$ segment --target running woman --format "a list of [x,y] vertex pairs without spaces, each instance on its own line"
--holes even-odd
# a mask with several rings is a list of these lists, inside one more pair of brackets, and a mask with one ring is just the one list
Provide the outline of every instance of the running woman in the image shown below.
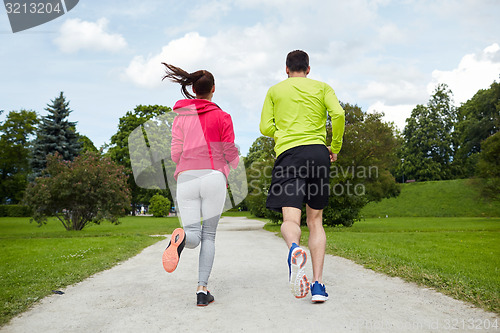
[[[181,92],[187,98],[178,101],[172,110],[177,113],[172,126],[171,158],[176,165],[174,177],[177,181],[177,204],[183,228],[178,228],[172,233],[170,242],[163,254],[163,267],[168,272],[173,272],[177,267],[182,250],[186,247],[193,249],[201,243],[199,258],[199,273],[197,293],[197,306],[205,306],[214,301],[214,297],[207,289],[208,280],[212,269],[215,253],[215,241],[216,231],[226,198],[227,178],[230,170],[229,165],[236,169],[239,161],[238,150],[234,143],[234,132],[231,116],[211,101],[216,88],[214,78],[210,72],[203,70],[190,73],[169,64],[163,63],[166,72],[164,77],[181,85]],[[187,86],[192,86],[194,96],[188,92]]]
[[[289,280],[292,293],[297,298],[304,298],[311,289],[312,302],[324,302],[329,298],[322,278],[326,242],[326,237],[322,221],[323,209],[328,205],[330,163],[335,161],[342,145],[342,140],[345,124],[345,114],[332,88],[325,83],[306,78],[310,71],[309,58],[306,52],[299,50],[288,53],[286,61],[286,72],[289,78],[269,88],[265,99],[261,115],[260,130],[263,135],[274,138],[277,158],[274,165],[271,184],[266,204],[267,208],[284,213],[281,232],[289,250],[288,258]],[[313,275],[312,287],[305,274],[306,252],[299,245],[301,233],[300,225],[302,205],[306,203],[307,225],[310,231],[309,246],[312,259]],[[331,118],[333,134],[331,147],[326,147],[326,129],[327,111]]]

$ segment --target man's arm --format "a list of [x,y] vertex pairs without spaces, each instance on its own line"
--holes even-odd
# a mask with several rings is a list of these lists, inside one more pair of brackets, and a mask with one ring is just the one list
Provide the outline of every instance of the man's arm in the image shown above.
[[331,147],[328,147],[329,154],[330,158],[330,162],[335,162],[337,159],[337,155],[336,153],[332,153]]
[[260,128],[260,132],[264,135],[269,137],[274,138],[274,134],[277,129],[275,124],[274,115],[274,104],[272,100],[270,91],[268,91],[264,103],[261,115]]
[[336,160],[336,155],[340,152],[342,145],[343,137],[345,126],[345,113],[340,104],[336,96],[334,91],[328,84],[325,93],[325,104],[328,112],[331,118],[332,128],[332,134],[331,153],[335,155]]

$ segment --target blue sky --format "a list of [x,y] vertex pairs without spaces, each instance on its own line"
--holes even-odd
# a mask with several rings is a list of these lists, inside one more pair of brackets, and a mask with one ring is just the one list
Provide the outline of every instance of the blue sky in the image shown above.
[[125,0],[81,1],[73,10],[53,21],[26,31],[12,34],[4,7],[0,11],[0,110],[32,109],[45,116],[45,106],[63,90],[73,111],[69,120],[78,122],[77,130],[91,139],[99,148],[116,133],[119,118],[139,104],[158,104],[171,106],[181,97],[179,85],[161,81],[162,73],[160,62],[171,63],[188,71],[207,69],[216,77],[215,102],[232,115],[237,141],[245,155],[251,143],[260,135],[258,128],[262,104],[268,87],[286,78],[284,62],[288,51],[301,48],[310,54],[311,73],[309,77],[327,82],[333,87],[341,101],[360,105],[364,111],[384,111],[386,121],[393,121],[401,129],[415,104],[425,104],[437,83],[447,83],[454,93],[455,103],[459,105],[472,97],[477,90],[486,88],[500,76],[500,1],[494,0],[361,0],[339,1],[255,0],[171,1],[149,0],[135,1]]

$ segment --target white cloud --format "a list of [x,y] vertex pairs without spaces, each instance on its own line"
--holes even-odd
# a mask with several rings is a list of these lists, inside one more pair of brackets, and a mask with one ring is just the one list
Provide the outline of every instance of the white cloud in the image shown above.
[[83,21],[82,19],[67,19],[60,28],[59,35],[54,41],[56,45],[58,45],[61,51],[67,53],[74,53],[80,50],[115,52],[122,50],[127,47],[127,43],[121,34],[114,34],[106,32],[109,21],[105,18],[101,18],[94,22]]
[[193,70],[195,66],[202,61],[203,58],[208,56],[206,50],[207,38],[200,36],[197,32],[192,32],[179,39],[173,40],[163,47],[160,53],[146,58],[142,56],[137,56],[133,58],[129,65],[125,70],[125,77],[138,85],[151,88],[160,86],[162,74],[165,70],[161,62],[171,63],[188,71]]
[[457,68],[449,71],[444,71],[434,70],[432,73],[432,82],[427,85],[427,90],[430,95],[433,91],[438,83],[446,83],[450,88],[454,94],[455,103],[458,105],[465,102],[472,97],[478,90],[488,88],[494,80],[498,80],[500,72],[500,48],[499,44],[495,43],[483,49],[483,51],[476,54],[467,54],[461,60]]
[[385,113],[384,121],[393,122],[400,130],[404,130],[406,118],[410,117],[412,111],[416,104],[426,104],[429,97],[433,92],[437,84],[446,82],[454,94],[454,100],[457,106],[471,98],[478,90],[488,88],[494,80],[499,79],[500,69],[500,46],[495,43],[476,54],[467,54],[461,60],[457,68],[449,71],[434,70],[432,73],[432,81],[427,84],[427,93],[423,93],[424,87],[417,84],[406,81],[402,81],[389,83],[374,81],[370,82],[366,87],[360,90],[359,96],[371,100],[376,100],[368,108],[367,112],[372,112],[376,111]]
[[363,99],[372,100],[376,100],[385,104],[392,105],[406,104],[420,101],[426,97],[423,87],[419,87],[417,83],[405,80],[398,79],[398,75],[394,75],[392,80],[376,81],[371,81],[365,86],[359,89],[358,96]]
[[210,1],[206,1],[190,10],[190,17],[192,22],[207,20],[213,20],[228,13],[230,10],[230,4],[226,2],[218,0],[214,0]]
[[[162,47],[160,52],[152,55],[135,57],[123,71],[123,77],[141,87],[151,90],[161,86],[165,88],[165,103],[171,105],[181,97],[179,85],[168,82],[161,82],[161,78],[164,72],[161,62],[169,63],[182,68],[189,72],[201,69],[206,69],[213,73],[216,81],[216,90],[214,99],[223,109],[231,114],[235,128],[237,142],[246,150],[250,144],[259,136],[258,126],[260,119],[260,113],[267,89],[272,85],[285,78],[285,55],[283,49],[277,45],[281,38],[269,35],[269,26],[257,24],[247,28],[235,28],[222,31],[212,36],[203,36],[196,32],[190,32],[179,38],[172,40],[166,45]],[[281,35],[291,32],[284,29],[276,34]],[[276,73],[281,72],[281,77]]]
[[[411,117],[411,112],[416,104],[426,104],[429,97],[433,92],[437,84],[446,82],[454,94],[454,100],[457,106],[471,98],[478,90],[488,88],[494,80],[498,80],[500,72],[500,47],[496,42],[477,54],[467,54],[461,60],[457,68],[449,71],[434,70],[432,73],[432,81],[427,84],[427,94],[423,94],[423,88],[416,84],[405,81],[390,83],[371,81],[364,89],[360,90],[359,96],[367,99],[376,100],[369,106],[367,111],[371,113],[376,111],[385,113],[384,121],[393,122],[400,130],[404,130],[406,118]],[[405,103],[405,101],[409,102],[414,104]]]
[[189,72],[201,69],[207,69],[214,74],[216,81],[216,97],[237,105],[238,109],[247,108],[255,108],[261,103],[270,84],[275,82],[276,69],[280,69],[284,72],[284,59],[279,59],[284,57],[280,50],[272,47],[274,40],[268,37],[267,28],[258,24],[256,26],[248,28],[223,31],[213,36],[205,37],[196,32],[187,33],[182,37],[171,41],[156,54],[147,57],[141,56],[135,57],[124,71],[124,77],[140,86],[148,88],[154,88],[161,85],[161,79],[164,69],[160,62],[169,63],[182,68]]
[[376,111],[379,112],[384,112],[385,115],[383,119],[388,122],[393,122],[400,131],[402,131],[406,124],[406,119],[411,116],[411,111],[414,109],[415,105],[413,104],[389,105],[385,105],[382,101],[378,101],[373,104],[369,106],[367,112],[372,113]]
[[378,42],[384,44],[399,43],[405,41],[405,35],[396,24],[391,23],[387,23],[378,28]]

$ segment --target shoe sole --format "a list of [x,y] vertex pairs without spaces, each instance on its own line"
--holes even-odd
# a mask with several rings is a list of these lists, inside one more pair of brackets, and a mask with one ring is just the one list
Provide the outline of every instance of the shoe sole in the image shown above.
[[328,300],[328,296],[318,295],[313,295],[312,298],[312,302],[315,303],[323,303]]
[[166,249],[163,254],[162,259],[164,270],[170,273],[174,271],[178,265],[179,259],[178,247],[182,242],[185,237],[184,229],[178,228],[172,233],[171,238],[170,245]]
[[310,284],[305,274],[305,266],[307,259],[307,255],[305,251],[299,248],[292,253],[291,258],[290,288],[293,295],[297,298],[304,298],[308,293],[310,289]]
[[213,300],[207,304],[197,304],[197,306],[202,307],[207,306],[215,301]]

